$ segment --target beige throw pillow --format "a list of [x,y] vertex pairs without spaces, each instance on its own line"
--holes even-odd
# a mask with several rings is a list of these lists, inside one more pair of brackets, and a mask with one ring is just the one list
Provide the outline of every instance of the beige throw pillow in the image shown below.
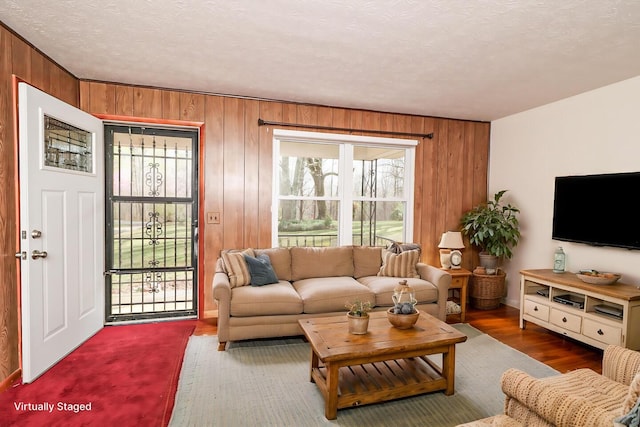
[[222,257],[229,279],[231,287],[245,286],[250,284],[251,278],[250,274],[244,255],[248,255],[255,258],[255,255],[253,249],[247,249],[243,251],[222,251]]
[[418,250],[411,250],[396,254],[387,250],[382,250],[382,265],[378,274],[378,276],[382,276],[408,278],[418,278],[420,277],[416,269],[416,265],[419,261],[420,253]]

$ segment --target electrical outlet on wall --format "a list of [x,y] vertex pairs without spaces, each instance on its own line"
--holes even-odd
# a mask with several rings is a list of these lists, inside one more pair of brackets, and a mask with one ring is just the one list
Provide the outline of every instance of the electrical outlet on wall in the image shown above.
[[207,215],[207,223],[210,224],[219,224],[220,222],[220,213],[218,212],[208,212]]

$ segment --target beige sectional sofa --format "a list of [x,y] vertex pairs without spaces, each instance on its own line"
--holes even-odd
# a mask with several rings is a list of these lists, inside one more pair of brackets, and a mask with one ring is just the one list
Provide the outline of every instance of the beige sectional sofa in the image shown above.
[[[379,247],[351,246],[322,248],[310,247],[275,248],[238,251],[223,251],[221,258],[217,261],[213,284],[213,295],[218,305],[218,328],[219,350],[224,350],[227,342],[248,339],[302,335],[298,322],[300,318],[346,314],[345,304],[358,300],[371,302],[375,310],[385,310],[392,305],[393,290],[403,278],[416,292],[417,308],[444,320],[446,315],[446,303],[451,277],[447,272],[435,267],[419,262],[419,251],[407,251],[395,253]],[[278,282],[255,287],[247,282],[247,267],[242,258],[244,254],[257,257],[267,255]]]

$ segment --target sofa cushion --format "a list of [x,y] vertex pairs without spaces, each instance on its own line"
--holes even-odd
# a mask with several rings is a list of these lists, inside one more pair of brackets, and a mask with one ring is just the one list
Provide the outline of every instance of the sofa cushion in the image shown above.
[[396,254],[388,250],[381,251],[382,261],[382,265],[377,275],[382,276],[408,278],[419,278],[416,268],[420,255],[420,250],[409,250]]
[[353,249],[349,246],[341,247],[293,247],[290,249],[292,266],[292,280],[295,281],[310,278],[316,278],[340,276],[348,276],[353,277],[354,273],[353,260]]
[[254,249],[256,256],[263,254],[265,254],[269,256],[272,266],[279,280],[284,280],[291,281],[291,259],[290,250],[287,248],[269,248],[265,249]]
[[357,278],[376,275],[379,271],[381,266],[381,254],[383,248],[370,246],[353,246],[354,277]]
[[250,272],[250,284],[253,286],[264,286],[262,285],[277,283],[278,279],[272,267],[269,256],[265,254],[261,254],[254,257],[245,254],[244,257]]
[[293,286],[300,296],[303,302],[303,309],[305,313],[325,313],[339,311],[347,312],[345,304],[360,300],[364,302],[368,301],[372,303],[375,301],[375,294],[366,286],[358,282],[352,277],[343,277],[328,277],[304,279],[293,282]]
[[[393,302],[392,298],[394,289],[399,285],[399,279],[394,277],[374,276],[368,276],[357,279],[358,281],[368,287],[375,295],[375,306],[393,306]],[[419,304],[437,302],[438,296],[438,291],[436,286],[430,282],[422,279],[411,278],[407,278],[407,284],[413,288],[415,293],[415,297]]]
[[255,256],[252,249],[247,249],[243,251],[235,250],[224,250],[221,255],[224,262],[225,269],[229,277],[231,287],[245,286],[250,284],[250,273],[246,262],[243,255]]
[[270,315],[278,315],[301,314],[303,306],[302,300],[298,294],[294,289],[290,282],[284,281],[280,281],[277,283],[257,287],[251,286],[234,287],[231,291],[231,296],[230,315],[240,317]]

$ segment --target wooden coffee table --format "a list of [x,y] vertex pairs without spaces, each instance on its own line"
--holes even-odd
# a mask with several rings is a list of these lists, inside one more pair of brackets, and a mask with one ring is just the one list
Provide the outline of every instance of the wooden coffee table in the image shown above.
[[[466,341],[467,336],[429,314],[422,313],[413,329],[401,330],[394,327],[386,319],[386,312],[371,312],[368,333],[364,335],[349,334],[346,316],[323,317],[298,320],[311,346],[311,381],[316,383],[325,400],[325,418],[336,419],[338,409],[373,403],[442,390],[448,395],[454,394],[455,366],[455,344]],[[443,354],[441,367],[425,356],[433,354]]]

